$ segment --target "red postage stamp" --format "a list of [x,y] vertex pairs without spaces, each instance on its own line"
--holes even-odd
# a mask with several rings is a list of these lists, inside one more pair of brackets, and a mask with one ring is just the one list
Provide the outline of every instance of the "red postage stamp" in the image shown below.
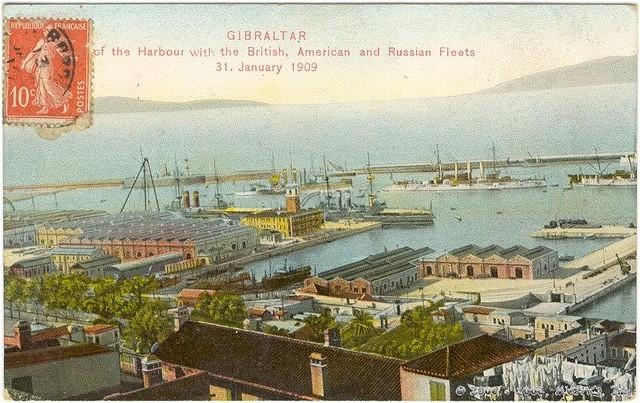
[[73,125],[80,119],[90,123],[91,113],[91,48],[92,21],[77,19],[16,18],[4,20],[5,39],[4,100],[4,122],[12,124],[29,124],[42,127],[59,127]]

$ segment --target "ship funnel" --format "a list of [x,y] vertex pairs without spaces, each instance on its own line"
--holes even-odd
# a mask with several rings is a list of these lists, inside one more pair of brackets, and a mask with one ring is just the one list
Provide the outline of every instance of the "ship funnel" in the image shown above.
[[454,177],[457,182],[458,179],[458,164],[456,160],[454,163]]
[[182,196],[182,207],[185,208],[190,208],[190,199],[189,192],[187,191],[183,191]]

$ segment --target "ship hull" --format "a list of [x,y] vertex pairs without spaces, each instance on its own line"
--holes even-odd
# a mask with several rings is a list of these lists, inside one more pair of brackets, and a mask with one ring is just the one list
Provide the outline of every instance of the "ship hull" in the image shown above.
[[402,184],[397,184],[391,185],[383,189],[384,192],[421,192],[464,191],[479,191],[523,189],[538,188],[547,188],[547,183],[543,180],[533,180],[529,181],[498,182],[492,183],[479,183],[471,185],[467,184],[452,185],[446,184],[414,183]]

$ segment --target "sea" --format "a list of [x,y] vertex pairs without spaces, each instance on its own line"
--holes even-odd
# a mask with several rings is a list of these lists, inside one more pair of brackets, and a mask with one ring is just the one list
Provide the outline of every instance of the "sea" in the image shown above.
[[[276,105],[152,113],[94,114],[90,129],[64,134],[56,140],[44,140],[31,128],[4,127],[4,185],[134,177],[144,156],[148,157],[155,174],[179,166],[193,174],[213,172],[214,159],[219,171],[269,169],[274,161],[278,169],[293,165],[301,172],[318,174],[325,163],[347,169],[365,167],[368,154],[372,164],[435,162],[436,145],[443,161],[459,160],[462,167],[467,159],[491,159],[494,145],[497,159],[600,152],[623,152],[636,150],[636,84],[623,84],[501,94],[469,95],[427,99],[315,105]],[[562,255],[581,256],[610,243],[612,239],[541,240],[529,236],[551,220],[563,218],[583,218],[596,224],[637,224],[636,187],[577,187],[567,190],[568,174],[628,168],[617,161],[603,161],[590,164],[565,164],[501,169],[501,174],[516,177],[545,177],[552,188],[495,191],[393,193],[380,191],[395,180],[408,179],[428,180],[433,174],[378,175],[373,183],[378,198],[394,208],[434,208],[435,225],[427,227],[380,229],[246,266],[258,277],[283,266],[285,257],[289,266],[309,265],[319,272],[398,246],[428,247],[442,252],[470,243],[481,245],[547,245]],[[13,203],[17,210],[44,209],[99,209],[115,212],[121,210],[128,188],[103,188],[65,192]],[[618,290],[580,313],[635,323],[636,283]],[[265,183],[223,183],[220,188],[225,200],[239,206],[276,207],[284,205],[282,196],[240,196],[235,194]],[[355,202],[364,203],[368,185],[363,177],[356,177],[351,194]],[[202,204],[214,204],[214,184],[188,187],[200,191]],[[157,188],[161,208],[176,197],[175,188]],[[144,209],[139,189],[134,191],[125,210]],[[310,194],[305,207],[315,207],[321,196]]]

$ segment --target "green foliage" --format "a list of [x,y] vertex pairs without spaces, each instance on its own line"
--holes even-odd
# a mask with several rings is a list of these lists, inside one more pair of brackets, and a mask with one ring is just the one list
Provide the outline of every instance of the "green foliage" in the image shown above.
[[166,313],[167,307],[163,301],[157,300],[149,300],[141,304],[139,309],[129,321],[123,332],[123,340],[126,346],[140,353],[148,353],[151,347],[154,343],[162,340],[168,335],[172,328],[171,319]]
[[289,336],[289,332],[287,329],[281,328],[276,327],[278,326],[264,325],[262,329],[263,332],[268,334],[284,336]]
[[367,312],[363,310],[354,310],[354,317],[347,325],[345,330],[352,332],[353,336],[357,337],[364,336],[368,334],[373,330],[374,326],[374,319],[372,315]]
[[326,309],[319,315],[313,315],[307,316],[304,320],[305,325],[309,329],[311,341],[318,342],[323,342],[324,338],[324,331],[335,324],[335,318],[331,314],[330,309]]
[[401,324],[395,328],[377,337],[373,337],[357,349],[361,351],[372,352],[404,359],[411,359],[425,354],[447,345],[460,341],[463,337],[463,331],[460,323],[450,324],[433,323],[431,313],[441,305],[433,305],[427,308],[420,307],[404,312],[401,318]]
[[247,316],[247,310],[244,301],[240,296],[231,294],[214,294],[216,295],[203,294],[199,299],[192,313],[192,317],[197,320],[231,326],[237,327],[241,327],[243,321]]

